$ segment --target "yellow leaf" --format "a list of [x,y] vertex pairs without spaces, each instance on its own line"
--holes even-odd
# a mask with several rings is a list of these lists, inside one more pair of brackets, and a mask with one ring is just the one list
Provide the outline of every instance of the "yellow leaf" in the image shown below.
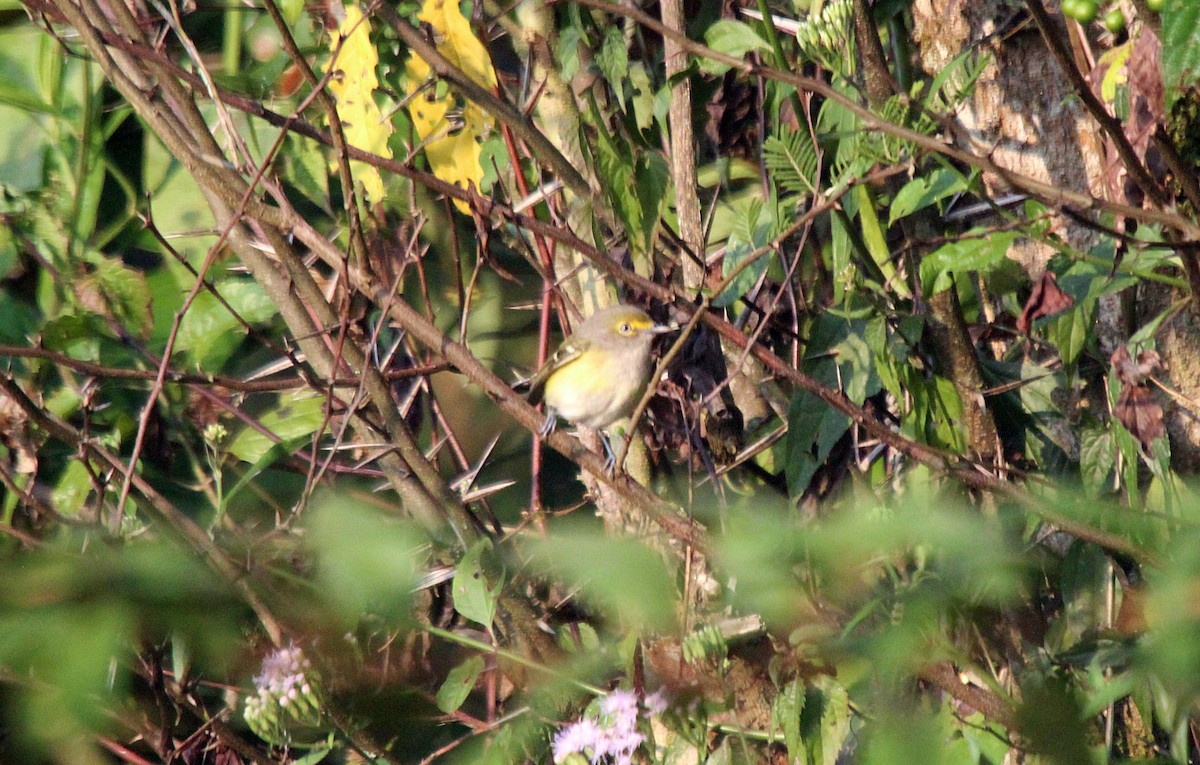
[[489,89],[497,84],[496,77],[486,50],[475,36],[466,18],[462,15],[458,0],[426,0],[418,18],[431,25],[442,38],[437,50],[479,85]]
[[[431,69],[423,59],[413,53],[406,63],[406,92],[410,99],[408,109],[416,133],[425,144],[426,157],[434,174],[441,179],[465,188],[468,182],[480,187],[484,173],[480,160],[483,141],[492,130],[492,117],[469,101],[463,104],[460,124],[452,124],[449,115],[456,106],[455,96],[449,92],[439,99],[430,80]],[[479,85],[490,90],[496,86],[496,77],[486,50],[475,36],[460,9],[458,0],[426,0],[419,16],[420,20],[432,26],[439,41],[437,48],[441,54]],[[463,212],[469,212],[469,206],[455,199],[456,206]]]
[[[337,111],[348,145],[388,158],[392,156],[387,142],[393,130],[390,121],[386,120],[374,99],[374,92],[378,87],[376,72],[378,53],[370,41],[370,26],[357,6],[346,5],[346,18],[338,28],[338,36],[331,42],[335,56],[329,63],[329,67],[336,69],[339,73],[330,79],[329,89],[337,101]],[[363,162],[351,160],[352,173],[363,185],[367,202],[377,203],[383,199],[383,182],[377,168]]]
[[1127,82],[1126,64],[1132,48],[1131,41],[1111,49],[1103,54],[1098,61],[1099,65],[1108,65],[1101,83],[1101,96],[1104,102],[1112,104],[1115,99],[1117,87]]

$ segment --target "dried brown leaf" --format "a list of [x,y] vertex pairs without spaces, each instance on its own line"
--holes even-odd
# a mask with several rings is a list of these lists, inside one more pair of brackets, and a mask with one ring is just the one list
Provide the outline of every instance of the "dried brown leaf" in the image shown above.
[[1041,277],[1035,285],[1017,322],[1017,328],[1020,333],[1027,334],[1033,322],[1040,318],[1051,316],[1066,310],[1074,305],[1074,298],[1062,291],[1057,284],[1056,278],[1050,270],[1044,270]]

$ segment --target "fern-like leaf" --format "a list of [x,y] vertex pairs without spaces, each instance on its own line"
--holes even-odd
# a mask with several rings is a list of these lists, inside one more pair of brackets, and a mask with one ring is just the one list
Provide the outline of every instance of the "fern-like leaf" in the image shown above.
[[818,156],[811,138],[799,131],[785,129],[780,135],[770,137],[764,142],[763,151],[764,163],[778,187],[788,192],[803,194],[816,194],[818,186]]

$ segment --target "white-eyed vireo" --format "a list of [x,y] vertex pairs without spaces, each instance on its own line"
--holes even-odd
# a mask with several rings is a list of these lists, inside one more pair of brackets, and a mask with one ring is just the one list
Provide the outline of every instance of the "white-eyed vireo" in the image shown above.
[[581,323],[531,379],[528,397],[533,405],[545,400],[548,411],[544,434],[553,429],[557,415],[575,424],[602,430],[631,413],[644,393],[652,370],[651,359],[652,344],[655,336],[670,331],[671,327],[656,324],[645,311],[631,305],[618,305],[598,311]]

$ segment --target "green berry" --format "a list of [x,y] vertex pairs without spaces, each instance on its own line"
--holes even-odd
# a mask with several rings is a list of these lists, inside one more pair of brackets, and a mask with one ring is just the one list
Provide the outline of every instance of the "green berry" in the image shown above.
[[1118,8],[1114,7],[1107,12],[1103,19],[1103,24],[1108,31],[1114,34],[1118,34],[1126,27],[1126,21],[1123,12]]
[[1166,5],[1166,0],[1146,0],[1146,5],[1149,10],[1156,13],[1161,13],[1164,9]]
[[1081,23],[1087,23],[1092,21],[1096,17],[1098,10],[1097,4],[1092,0],[1063,0],[1062,7],[1064,14],[1072,18]]

